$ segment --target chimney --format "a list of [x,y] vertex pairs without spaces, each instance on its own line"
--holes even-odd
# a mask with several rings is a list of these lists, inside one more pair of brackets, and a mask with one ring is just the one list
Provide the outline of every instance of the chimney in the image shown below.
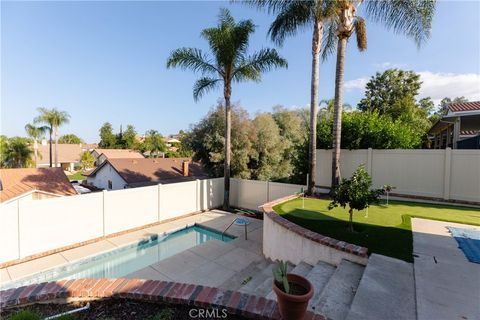
[[184,177],[188,177],[189,175],[189,162],[190,161],[186,160],[182,162],[183,175]]

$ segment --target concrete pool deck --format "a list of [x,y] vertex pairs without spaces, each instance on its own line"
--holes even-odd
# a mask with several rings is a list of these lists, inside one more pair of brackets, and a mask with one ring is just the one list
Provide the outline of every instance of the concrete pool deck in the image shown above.
[[[0,285],[6,282],[20,279],[46,270],[64,265],[123,246],[140,241],[153,234],[160,234],[178,229],[195,224],[199,224],[222,232],[234,219],[234,215],[230,213],[219,210],[212,210],[207,212],[197,214],[181,218],[171,221],[106,239],[93,243],[56,253],[26,262],[21,263],[0,269]],[[232,226],[227,233],[237,237],[237,239],[230,241],[225,248],[225,250],[241,254],[249,259],[257,259],[257,255],[261,255],[262,227],[262,221],[251,219],[251,224],[247,227],[249,240],[244,240],[244,226]],[[222,241],[208,241],[214,243],[199,247],[200,259],[199,257],[197,263],[201,263],[202,258],[207,261],[213,257],[213,255],[218,254],[215,243],[224,244]],[[175,269],[175,273],[183,273],[188,274],[193,260],[185,259],[184,267],[178,265]],[[173,275],[164,269],[165,276],[172,276]],[[185,251],[185,257],[191,253],[192,249]],[[221,265],[222,261],[218,256],[213,258],[219,259],[218,264]],[[228,257],[228,253],[223,255]],[[202,253],[205,257],[201,257]]]
[[480,264],[469,262],[455,240],[446,228],[449,226],[480,230],[480,227],[455,223],[415,218],[412,218],[413,244],[417,308],[417,320],[444,319],[459,319],[463,320],[480,319]]

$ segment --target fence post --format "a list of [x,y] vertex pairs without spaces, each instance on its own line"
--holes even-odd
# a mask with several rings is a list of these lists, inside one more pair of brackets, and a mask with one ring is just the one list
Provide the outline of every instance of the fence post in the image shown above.
[[[373,150],[372,148],[368,148],[367,151],[367,160],[366,169],[370,176],[373,176],[373,171],[372,173],[373,167],[372,168],[373,156]],[[373,180],[373,177],[372,178]]]
[[157,197],[158,201],[157,206],[157,222],[160,222],[161,214],[160,216],[161,200],[161,189],[162,185],[160,182],[158,185],[158,193]]
[[102,193],[102,227],[103,231],[102,232],[104,237],[106,236],[105,231],[105,204],[106,190],[103,190]]
[[266,183],[267,191],[267,199],[266,203],[270,202],[270,183],[267,179]]
[[450,186],[451,166],[451,157],[452,149],[448,147],[445,149],[444,168],[444,180],[443,195],[443,199],[445,200],[449,200],[450,198]]

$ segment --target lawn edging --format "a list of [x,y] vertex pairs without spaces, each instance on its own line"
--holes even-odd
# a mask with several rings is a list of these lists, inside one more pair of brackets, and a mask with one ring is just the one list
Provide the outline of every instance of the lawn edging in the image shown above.
[[[192,309],[197,308],[227,310],[228,313],[254,319],[281,319],[276,300],[267,300],[266,298],[234,291],[198,285],[156,280],[132,279],[88,279],[67,280],[29,285],[23,287],[0,291],[0,308],[7,308],[31,304],[48,302],[57,303],[67,303],[71,301],[85,301],[109,298],[119,298],[153,302],[168,303],[191,306]],[[326,320],[323,316],[308,311],[304,319],[317,320]]]
[[338,266],[343,259],[361,264],[366,265],[368,261],[368,249],[363,247],[325,236],[302,227],[282,217],[275,212],[272,207],[299,197],[299,195],[292,195],[286,197],[280,198],[265,204],[260,207],[264,213],[263,236],[263,254],[268,258],[275,260],[282,260],[291,262],[297,264],[303,261],[311,264],[315,264],[321,261]]

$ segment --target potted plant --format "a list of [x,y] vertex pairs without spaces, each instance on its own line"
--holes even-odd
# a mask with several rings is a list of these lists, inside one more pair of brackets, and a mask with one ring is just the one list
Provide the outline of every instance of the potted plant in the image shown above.
[[274,282],[273,280],[273,289],[277,296],[277,301],[282,319],[291,320],[304,319],[305,314],[308,306],[309,301],[313,295],[314,290],[312,284],[305,278],[295,274],[287,273],[287,263],[282,261],[273,269]]

